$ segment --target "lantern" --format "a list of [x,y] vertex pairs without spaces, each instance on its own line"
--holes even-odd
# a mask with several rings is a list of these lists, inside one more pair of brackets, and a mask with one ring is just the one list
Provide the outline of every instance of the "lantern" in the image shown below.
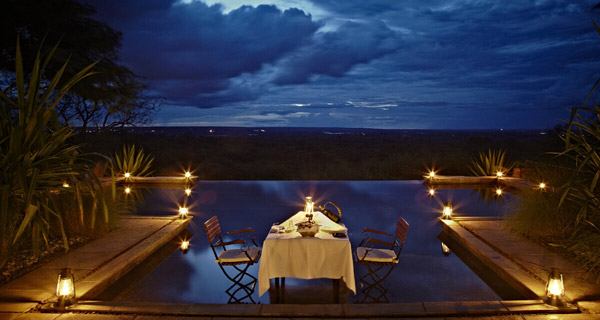
[[450,201],[449,201],[444,205],[442,213],[442,219],[447,220],[448,220],[452,219],[452,214],[453,210],[452,205]]
[[450,249],[447,245],[444,244],[446,243],[441,242],[441,246],[443,255],[446,256],[450,255],[451,254],[451,250]]
[[59,305],[62,306],[72,304],[73,300],[75,297],[74,276],[69,268],[64,268],[58,275],[56,294],[58,298]]
[[561,273],[557,270],[553,268],[550,273],[546,287],[546,294],[549,300],[554,300],[561,299],[564,295],[564,286],[563,277]]

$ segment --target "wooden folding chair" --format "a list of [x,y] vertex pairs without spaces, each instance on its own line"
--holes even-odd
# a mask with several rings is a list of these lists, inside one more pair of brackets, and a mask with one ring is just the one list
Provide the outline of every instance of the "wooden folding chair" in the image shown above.
[[[362,233],[362,239],[356,251],[356,261],[366,267],[369,272],[360,278],[360,282],[364,285],[362,292],[364,296],[360,303],[375,302],[389,302],[386,294],[387,290],[382,283],[389,275],[398,262],[398,258],[403,248],[406,239],[406,235],[409,225],[401,216],[397,222],[394,236],[386,232],[365,228]],[[393,241],[383,241],[376,238],[372,238],[370,234],[381,235],[390,237],[394,237]],[[376,244],[385,247],[381,248],[375,248]]]
[[[249,298],[252,303],[256,303],[252,298],[257,280],[257,278],[246,272],[250,266],[259,262],[261,254],[261,250],[256,243],[254,237],[248,236],[254,246],[250,247],[245,239],[238,239],[230,241],[223,241],[218,217],[214,216],[204,223],[204,227],[207,234],[208,240],[215,257],[215,261],[229,280],[234,283],[225,291],[230,297],[228,303],[241,303],[244,299]],[[241,230],[228,232],[223,235],[229,235],[253,232],[253,229],[249,228]],[[232,266],[238,273],[232,276],[225,269],[226,266]],[[240,247],[235,249],[230,247],[233,245],[240,245]],[[250,278],[250,282],[244,282],[244,278]]]

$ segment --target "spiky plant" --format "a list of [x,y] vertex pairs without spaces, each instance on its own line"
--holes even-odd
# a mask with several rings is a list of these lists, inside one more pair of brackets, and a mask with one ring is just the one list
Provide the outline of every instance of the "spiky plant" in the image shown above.
[[470,170],[474,175],[479,176],[495,176],[498,171],[505,173],[509,171],[513,168],[514,164],[506,159],[506,155],[505,151],[501,150],[494,150],[490,149],[486,152],[480,152],[479,159],[473,160]]
[[117,175],[121,176],[127,172],[134,176],[150,176],[153,172],[151,167],[155,157],[145,153],[143,149],[141,148],[136,149],[135,145],[130,145],[128,146],[124,146],[120,152],[115,153],[112,163],[113,165],[113,172]]
[[0,92],[0,268],[4,263],[8,252],[19,242],[23,235],[29,235],[35,250],[43,240],[46,243],[56,229],[68,247],[67,235],[64,226],[64,214],[58,210],[52,199],[59,190],[65,180],[74,181],[81,179],[86,166],[78,161],[79,153],[77,147],[66,142],[73,134],[70,127],[61,126],[54,109],[61,99],[75,84],[92,74],[91,70],[94,64],[88,66],[66,81],[61,79],[69,60],[52,76],[45,75],[45,69],[59,45],[55,46],[44,58],[38,51],[29,75],[25,73],[18,38],[17,41],[15,63],[15,83]]

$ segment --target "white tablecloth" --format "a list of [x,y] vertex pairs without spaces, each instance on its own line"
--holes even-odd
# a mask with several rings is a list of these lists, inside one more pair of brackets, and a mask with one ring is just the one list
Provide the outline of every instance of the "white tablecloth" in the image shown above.
[[[349,289],[356,293],[351,245],[348,238],[335,238],[329,233],[319,231],[314,237],[303,237],[296,231],[288,233],[269,233],[263,244],[258,276],[260,297],[270,288],[270,279],[278,277],[291,277],[305,279],[324,278],[343,279]],[[314,212],[314,220],[319,224],[334,229],[345,228],[330,220],[320,212]],[[294,224],[305,220],[305,213],[301,211],[280,225],[287,227],[290,220]]]

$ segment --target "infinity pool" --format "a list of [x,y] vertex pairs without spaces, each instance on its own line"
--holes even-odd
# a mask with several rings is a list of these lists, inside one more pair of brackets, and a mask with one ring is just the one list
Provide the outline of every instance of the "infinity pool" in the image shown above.
[[[188,202],[193,220],[188,228],[193,234],[189,253],[184,254],[173,246],[157,264],[137,271],[137,278],[116,293],[108,295],[113,300],[208,303],[227,303],[228,297],[224,291],[230,284],[216,263],[203,229],[203,222],[215,215],[219,217],[223,232],[251,227],[255,230],[256,240],[261,246],[273,222],[283,221],[303,208],[305,195],[313,195],[317,205],[331,201],[342,209],[342,222],[349,228],[349,238],[354,249],[360,241],[361,231],[365,227],[392,232],[396,221],[400,215],[410,224],[405,245],[398,264],[384,284],[388,291],[387,296],[390,302],[497,300],[504,298],[496,293],[455,254],[443,255],[438,237],[441,231],[439,219],[442,206],[446,201],[452,201],[455,216],[502,216],[504,200],[512,195],[507,194],[490,202],[481,199],[481,194],[472,189],[440,189],[432,197],[420,181],[319,181],[315,182],[297,181],[214,181],[200,183],[194,187]],[[137,214],[151,216],[174,215],[186,196],[183,189],[147,189],[143,202],[137,205]],[[331,280],[301,280],[289,279],[286,283],[286,303],[330,303]],[[357,295],[349,293],[341,302],[354,303],[361,301],[361,285],[359,278],[365,271],[364,267],[354,263]],[[271,303],[269,292],[259,298],[256,291],[253,298],[260,303]],[[258,264],[250,268],[255,277],[258,272]]]

